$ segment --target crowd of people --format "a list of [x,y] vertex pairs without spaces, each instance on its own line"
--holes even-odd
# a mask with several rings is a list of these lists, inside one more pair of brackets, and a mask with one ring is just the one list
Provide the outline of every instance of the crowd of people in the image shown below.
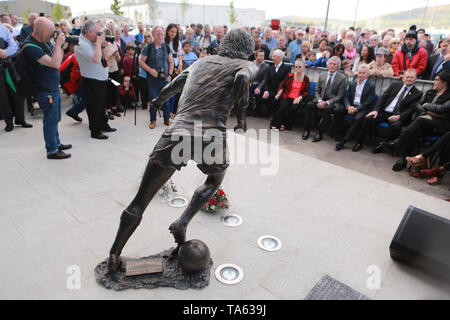
[[[444,38],[435,46],[424,29],[411,28],[398,33],[391,28],[379,34],[375,30],[350,29],[330,33],[312,26],[305,28],[285,27],[276,29],[258,27],[243,27],[255,41],[255,52],[247,58],[258,67],[258,72],[250,88],[248,115],[268,118],[270,129],[278,131],[292,130],[298,117],[303,117],[303,140],[308,140],[314,127],[318,129],[312,140],[316,144],[324,139],[326,131],[332,128],[338,152],[354,139],[353,153],[362,150],[368,137],[379,131],[382,141],[373,149],[373,153],[388,152],[400,158],[393,167],[393,171],[401,171],[410,163],[417,175],[432,175],[429,182],[436,185],[449,165],[450,93],[448,87],[450,79],[450,38]],[[0,29],[0,58],[4,59],[17,53],[21,48],[37,90],[34,96],[24,99],[16,96],[6,88],[3,66],[0,62],[0,100],[5,102],[0,109],[0,114],[6,124],[6,132],[12,131],[15,124],[27,128],[33,127],[25,121],[24,105],[37,101],[44,114],[44,137],[48,159],[66,159],[71,145],[60,144],[58,124],[61,118],[61,91],[73,97],[74,104],[65,114],[78,122],[83,121],[79,114],[85,109],[87,113],[91,138],[105,140],[109,138],[105,133],[116,132],[109,124],[129,108],[141,108],[149,110],[149,129],[155,129],[158,111],[150,102],[156,98],[163,87],[197,60],[216,54],[224,36],[228,31],[227,26],[214,26],[195,24],[183,27],[176,24],[150,27],[138,22],[136,35],[131,35],[128,24],[117,25],[112,21],[81,21],[77,18],[55,22],[50,18],[31,13],[26,25],[19,29],[17,15],[2,13]],[[177,112],[178,93],[161,107],[165,127],[170,125]],[[378,97],[375,93],[373,77],[398,78]],[[431,135],[438,137],[439,141],[429,150],[415,156],[419,140]],[[421,171],[436,148],[440,153],[440,167],[434,171]],[[309,67],[322,67],[327,69],[314,84],[306,74]],[[435,81],[433,89],[423,93],[414,85],[418,79]]]

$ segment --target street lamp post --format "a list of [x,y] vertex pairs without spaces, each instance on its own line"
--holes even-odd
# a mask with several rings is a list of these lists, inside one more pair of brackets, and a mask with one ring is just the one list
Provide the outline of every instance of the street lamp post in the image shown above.
[[357,16],[359,5],[359,0],[357,0],[356,8],[355,12],[354,23],[353,25],[356,30],[356,22]]
[[330,5],[330,1],[332,0],[328,0],[327,10],[325,23],[324,30],[327,30],[328,22],[329,11]]

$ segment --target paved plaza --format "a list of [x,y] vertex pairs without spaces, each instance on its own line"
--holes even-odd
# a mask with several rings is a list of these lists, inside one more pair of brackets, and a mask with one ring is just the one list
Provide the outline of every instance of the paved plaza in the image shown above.
[[[238,164],[230,166],[223,185],[230,198],[232,211],[243,217],[244,223],[238,228],[225,227],[219,217],[199,212],[188,228],[188,239],[201,239],[209,246],[214,263],[209,286],[202,290],[181,291],[169,288],[116,292],[104,289],[95,282],[94,267],[106,258],[116,233],[121,213],[133,198],[150,153],[165,128],[159,118],[155,131],[148,130],[148,113],[139,109],[135,127],[133,110],[110,124],[119,130],[106,141],[90,139],[86,113],[82,113],[83,123],[77,123],[63,114],[69,105],[65,103],[60,130],[61,142],[73,144],[72,159],[60,161],[46,160],[42,130],[42,116],[39,111],[32,119],[28,114],[26,119],[35,126],[31,129],[16,128],[10,134],[0,130],[0,169],[2,173],[0,194],[0,298],[5,299],[259,299],[303,299],[323,276],[328,275],[372,299],[450,299],[450,287],[426,275],[393,261],[389,255],[389,244],[408,206],[412,205],[450,219],[450,203],[443,200],[450,197],[448,178],[438,187],[428,186],[425,181],[411,178],[407,172],[394,173],[390,170],[396,159],[386,155],[371,155],[369,147],[356,155],[348,148],[337,153],[329,136],[320,144],[301,141],[299,130],[280,134],[279,169],[275,175],[260,175],[264,165]],[[150,256],[175,245],[167,227],[184,211],[170,207],[155,197],[150,205],[140,226],[124,249],[123,256],[132,257]],[[172,178],[184,196],[189,198],[205,178],[193,163]],[[213,273],[216,267],[226,263],[238,264],[245,272],[244,280],[236,286],[225,286],[216,280]],[[256,242],[259,237],[268,234],[278,237],[284,245],[279,252],[269,253],[261,250]],[[377,290],[366,285],[370,276],[367,272],[372,265],[380,271],[381,287]],[[73,270],[81,270],[81,285],[79,289],[70,286]],[[267,120],[249,118],[249,128],[266,128]],[[233,128],[235,120],[230,118],[229,126]]]

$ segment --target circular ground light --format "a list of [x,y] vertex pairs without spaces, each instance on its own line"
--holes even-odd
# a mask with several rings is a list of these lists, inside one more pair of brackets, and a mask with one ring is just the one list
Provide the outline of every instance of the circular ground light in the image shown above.
[[218,267],[215,272],[215,275],[218,281],[224,284],[231,285],[235,285],[239,283],[243,280],[244,276],[244,272],[243,271],[239,266],[231,264],[225,264]]
[[236,214],[228,214],[226,215],[221,217],[222,222],[225,226],[232,227],[237,227],[241,225],[242,225],[243,221],[242,217]]
[[169,206],[173,207],[174,208],[182,208],[187,206],[188,205],[188,201],[186,198],[178,196],[177,196],[168,201]]
[[282,246],[282,242],[277,238],[273,236],[267,235],[259,238],[257,241],[258,246],[262,249],[271,252],[279,251],[280,250]]

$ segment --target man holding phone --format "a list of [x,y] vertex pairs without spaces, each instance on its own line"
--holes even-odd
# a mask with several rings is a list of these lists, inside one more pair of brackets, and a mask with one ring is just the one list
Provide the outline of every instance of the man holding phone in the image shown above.
[[86,104],[86,109],[89,120],[89,128],[91,132],[91,138],[103,140],[110,138],[102,133],[104,132],[113,132],[117,129],[109,127],[108,118],[106,114],[107,98],[107,84],[109,74],[107,64],[103,56],[103,49],[106,49],[105,35],[100,32],[102,26],[89,20],[82,28],[79,45],[75,47],[75,55],[79,65],[82,77],[81,82],[82,88],[85,96]]
[[[60,77],[59,68],[63,55],[62,47],[65,41],[65,36],[61,33],[55,35],[55,28],[53,22],[45,18],[39,18],[35,21],[33,32],[24,43],[29,45],[24,50],[24,57],[30,73],[36,84],[37,88],[36,98],[43,111],[43,131],[47,154],[47,158],[57,160],[70,158],[72,155],[62,152],[73,147],[70,145],[64,145],[60,142],[58,130],[58,123],[61,119],[60,93],[59,88]],[[55,37],[55,45],[53,50],[49,43]]]

